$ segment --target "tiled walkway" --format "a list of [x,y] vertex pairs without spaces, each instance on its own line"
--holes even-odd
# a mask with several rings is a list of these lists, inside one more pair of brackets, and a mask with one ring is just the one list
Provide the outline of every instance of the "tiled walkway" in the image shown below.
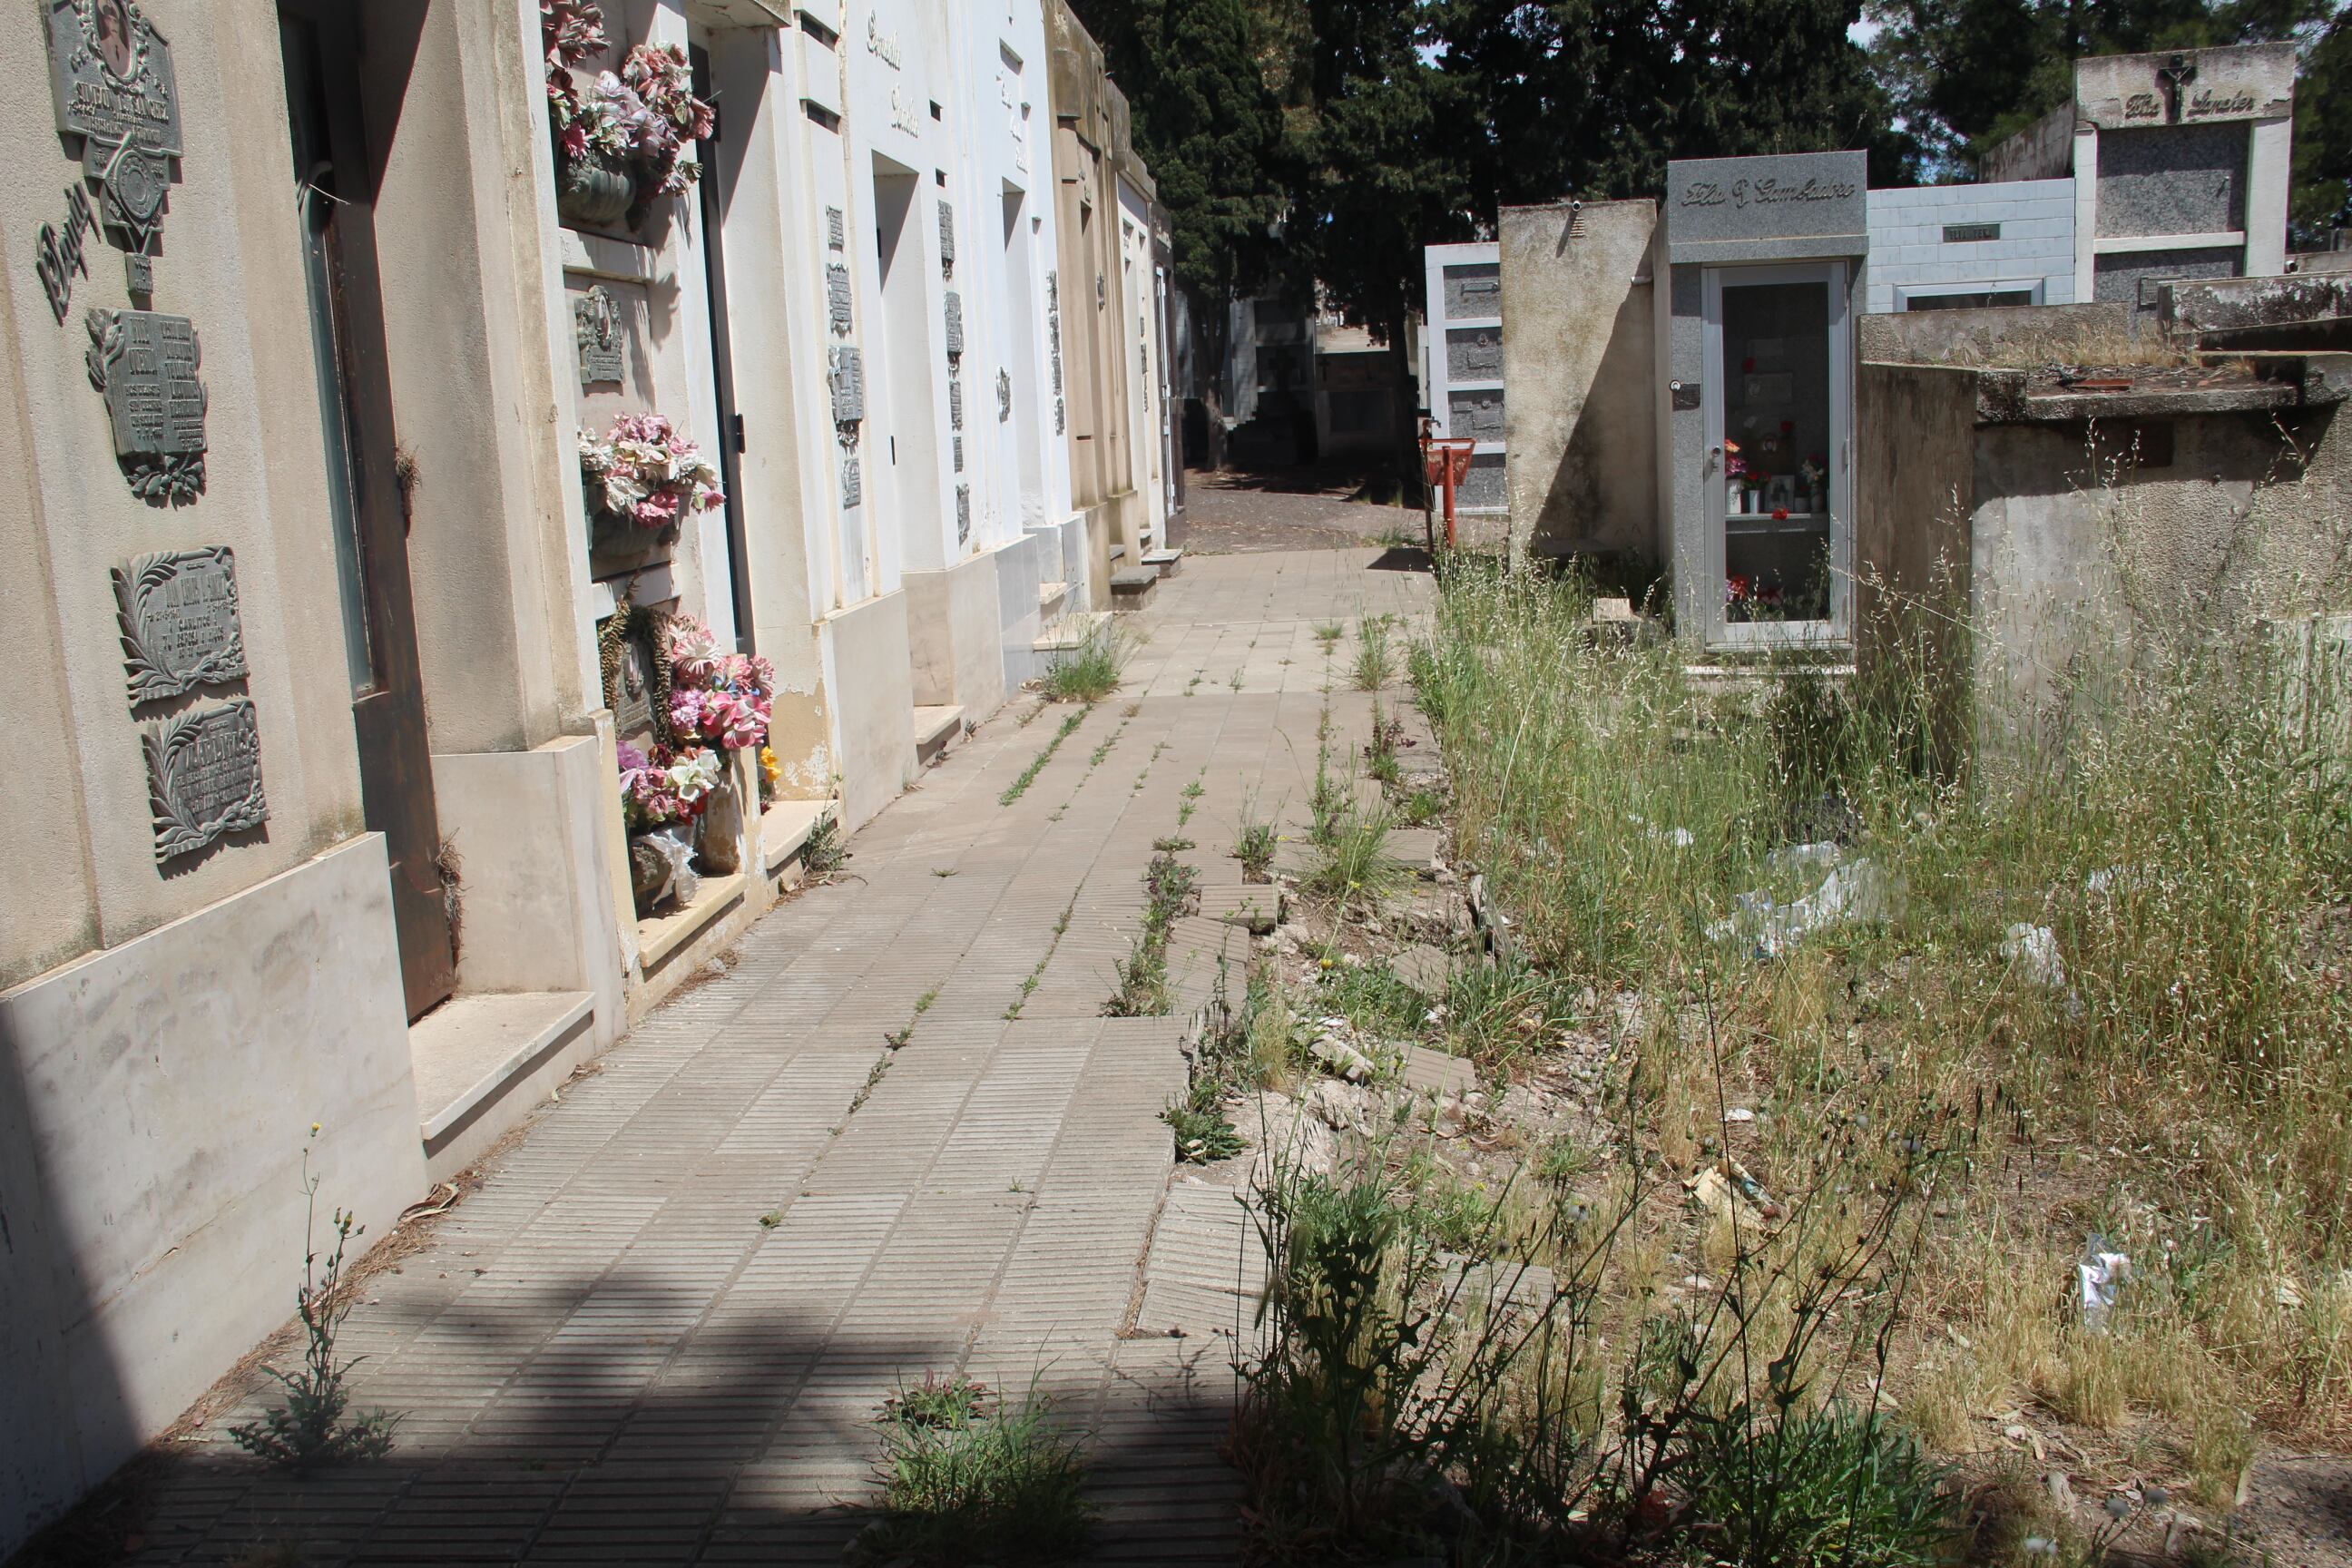
[[1122,1020],[1099,1016],[1135,929],[1154,840],[1182,837],[1206,884],[1239,882],[1230,851],[1243,811],[1302,820],[1328,703],[1336,760],[1362,743],[1370,706],[1312,636],[1317,624],[1416,608],[1427,578],[1372,568],[1373,550],[1193,559],[1126,628],[1139,637],[1124,690],[1094,709],[1010,806],[998,800],[1053,739],[1065,710],[1009,707],[854,841],[845,876],[782,905],[743,939],[735,968],[657,1013],[544,1112],[412,1257],[373,1279],[345,1332],[359,1402],[404,1413],[394,1456],[298,1481],[268,1474],[228,1445],[223,1415],[185,1445],[155,1494],[140,1563],[235,1562],[292,1548],[303,1563],[836,1563],[872,1496],[873,1413],[894,1385],[960,1368],[1014,1391],[1036,1384],[1089,1439],[1104,1525],[1094,1562],[1232,1563],[1237,1484],[1216,1457],[1232,1400],[1229,1340],[1135,1321],[1149,1242],[1171,1179],[1171,1135],[1157,1115],[1183,1085],[1182,1013],[1207,996],[1223,953],[1238,991],[1244,937],[1209,921],[1181,921],[1171,953],[1184,970],[1177,1017]]

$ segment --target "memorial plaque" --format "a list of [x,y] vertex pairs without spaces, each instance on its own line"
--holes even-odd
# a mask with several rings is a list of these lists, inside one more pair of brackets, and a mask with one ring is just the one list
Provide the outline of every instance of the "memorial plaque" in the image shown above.
[[831,352],[830,385],[834,420],[837,427],[855,426],[865,418],[862,352],[855,345],[837,345]]
[[849,271],[844,264],[835,263],[826,267],[826,288],[829,320],[832,330],[836,335],[848,336],[853,330],[853,300]]
[[951,437],[953,472],[961,473],[965,467],[964,439],[961,435]]
[[1466,264],[1445,267],[1442,271],[1445,315],[1452,319],[1497,318],[1501,315],[1499,264]]
[[50,78],[58,132],[83,138],[85,172],[100,175],[115,150],[129,144],[155,158],[177,158],[184,152],[180,110],[170,46],[149,22],[137,0],[46,0]]
[[829,249],[845,250],[845,222],[844,211],[839,207],[827,207],[826,212],[828,244]]
[[952,276],[956,257],[956,250],[953,209],[948,199],[940,198],[938,204],[940,232],[940,256],[944,275]]
[[239,700],[223,706],[200,710],[144,726],[141,739],[147,766],[155,855],[158,864],[203,849],[226,835],[259,826],[269,816],[262,784],[255,710],[250,700]]
[[950,421],[952,430],[961,431],[964,426],[964,413],[962,389],[960,378],[951,378],[950,384]]
[[1503,393],[1495,391],[1467,391],[1450,394],[1448,437],[1483,441],[1500,441],[1505,439],[1505,408]]
[[1979,243],[1999,240],[2001,237],[2001,225],[1998,222],[1948,224],[1942,227],[1942,239],[1945,244]]
[[1053,393],[1057,400],[1056,430],[1060,432],[1062,415],[1058,400],[1064,395],[1061,320],[1059,302],[1057,272],[1049,271],[1046,279],[1050,369]]
[[142,554],[111,572],[131,705],[176,697],[201,686],[241,680],[248,674],[242,639],[233,552],[226,545]]
[[969,485],[959,485],[956,489],[956,504],[959,544],[968,542],[971,530],[971,489]]
[[188,504],[205,487],[206,392],[199,377],[202,347],[190,319],[149,310],[89,310],[86,321],[91,342],[85,357],[91,382],[105,396],[111,420],[116,450],[135,493],[153,503]]
[[1055,404],[1055,430],[1056,435],[1064,434],[1066,427],[1066,405],[1063,399],[1056,397]]
[[1861,254],[1867,250],[1866,156],[1857,152],[1670,161],[1664,210],[1671,262]]
[[647,751],[663,738],[654,710],[656,661],[655,616],[635,611],[621,637],[615,689],[605,694],[614,713],[616,738],[622,743]]
[[1013,386],[1009,373],[1000,367],[997,382],[997,388],[1000,423],[1008,422],[1012,416],[1013,405]]
[[946,342],[946,352],[950,360],[959,359],[965,351],[965,339],[962,303],[960,293],[950,290],[946,293],[944,300]]
[[844,459],[841,474],[842,494],[841,504],[845,510],[858,508],[862,503],[862,475],[860,460],[853,456]]
[[1495,328],[1451,330],[1446,333],[1447,375],[1449,381],[1500,381],[1504,377],[1501,333]]
[[573,299],[580,380],[583,386],[600,384],[617,384],[625,380],[625,352],[619,309],[608,289],[597,284]]

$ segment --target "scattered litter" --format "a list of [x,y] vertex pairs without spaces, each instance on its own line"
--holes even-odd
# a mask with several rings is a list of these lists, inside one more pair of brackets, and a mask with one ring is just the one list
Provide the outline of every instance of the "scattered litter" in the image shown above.
[[1833,841],[1820,841],[1785,846],[1769,853],[1767,862],[1776,868],[1785,869],[1807,867],[1828,868],[1837,865],[1843,856],[1843,847]]
[[1727,1161],[1708,1166],[1685,1182],[1685,1190],[1692,1201],[1718,1218],[1735,1222],[1756,1223],[1760,1220],[1777,1220],[1786,1216],[1787,1211],[1737,1162]]
[[1727,1123],[1752,1123],[1756,1119],[1756,1111],[1746,1108],[1734,1108],[1724,1111],[1722,1120]]
[[2095,1235],[2087,1239],[2084,1256],[2078,1264],[2079,1301],[2085,1328],[2103,1332],[2122,1287],[2129,1279],[2132,1265],[2127,1255],[2109,1250],[2105,1237]]
[[[1868,858],[1857,858],[1848,862],[1834,863],[1815,892],[1782,904],[1758,891],[1738,895],[1733,914],[1708,926],[1706,932],[1712,941],[1749,941],[1759,960],[1779,957],[1812,931],[1847,921],[1882,922],[1889,919],[1900,901],[1900,884]],[[1835,845],[1794,847],[1808,851],[1827,849],[1833,858],[1839,852]]]

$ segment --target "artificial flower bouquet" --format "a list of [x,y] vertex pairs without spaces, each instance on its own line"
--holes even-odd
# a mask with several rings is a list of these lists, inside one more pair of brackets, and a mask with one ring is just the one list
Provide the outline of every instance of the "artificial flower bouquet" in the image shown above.
[[604,512],[647,531],[658,531],[677,524],[688,512],[713,509],[725,501],[718,469],[660,414],[620,415],[602,439],[582,433],[579,457],[593,502]]
[[700,815],[709,799],[724,780],[725,765],[716,752],[706,746],[689,744],[675,748],[656,745],[649,752],[624,743],[618,750],[622,794],[629,828],[633,833],[689,822]]
[[715,128],[715,110],[693,93],[690,66],[686,51],[677,45],[638,44],[624,57],[619,71],[603,70],[583,87],[573,70],[612,47],[600,7],[591,0],[541,0],[550,112],[560,160],[566,168],[583,163],[627,169],[638,181],[640,197],[681,194],[699,176],[699,163],[683,156],[687,144],[709,138]]
[[772,712],[775,676],[766,658],[722,650],[709,627],[695,617],[678,614],[669,621],[667,655],[671,661],[673,679],[668,717],[672,731],[683,744],[699,740],[727,752],[765,747]]

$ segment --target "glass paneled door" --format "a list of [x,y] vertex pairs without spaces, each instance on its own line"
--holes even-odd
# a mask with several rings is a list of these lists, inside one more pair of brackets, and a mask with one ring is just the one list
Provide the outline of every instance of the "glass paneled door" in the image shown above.
[[1707,556],[1711,577],[1719,587],[1709,633],[1721,644],[1823,640],[1846,635],[1850,595],[1852,510],[1850,489],[1851,362],[1846,263],[1713,268],[1705,273]]

